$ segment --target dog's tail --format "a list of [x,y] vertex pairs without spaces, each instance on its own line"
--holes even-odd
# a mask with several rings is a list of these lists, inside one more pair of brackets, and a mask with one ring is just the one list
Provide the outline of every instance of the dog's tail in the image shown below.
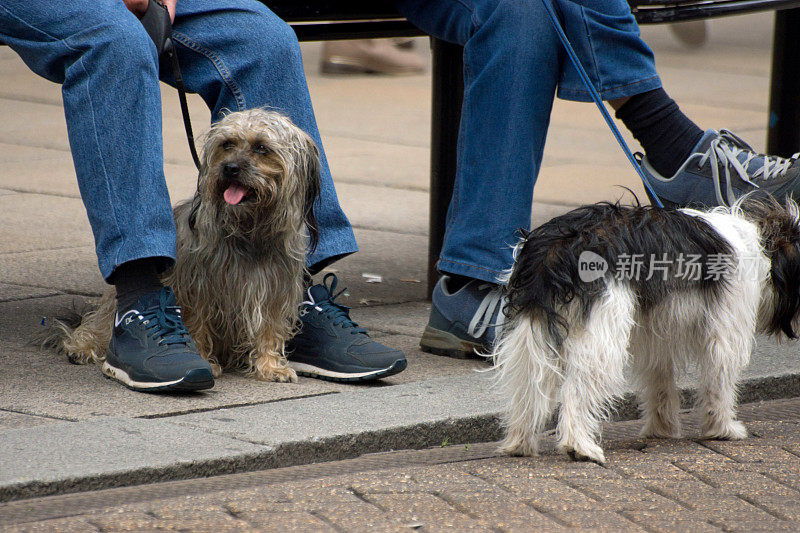
[[112,332],[115,309],[114,291],[110,291],[103,296],[98,307],[87,312],[81,313],[76,310],[69,316],[53,319],[47,337],[42,341],[42,345],[54,350],[67,357],[70,362],[76,364],[99,363],[103,361],[109,345]]
[[515,455],[535,455],[538,451],[538,435],[549,421],[556,404],[556,395],[562,380],[561,362],[558,353],[549,339],[548,326],[529,314],[523,312],[517,314],[504,329],[494,348],[492,355],[495,363],[495,385],[502,399],[503,410],[502,421],[507,431],[499,451]]

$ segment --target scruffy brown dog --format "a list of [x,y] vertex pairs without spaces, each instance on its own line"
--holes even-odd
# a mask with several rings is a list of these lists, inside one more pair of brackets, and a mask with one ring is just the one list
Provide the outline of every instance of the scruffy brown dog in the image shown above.
[[[245,370],[261,380],[288,382],[297,380],[295,371],[288,366],[284,353],[284,345],[296,331],[298,308],[302,298],[306,251],[317,243],[317,228],[312,206],[319,193],[319,153],[314,141],[282,114],[261,109],[229,113],[211,128],[205,139],[197,193],[192,200],[177,205],[174,210],[177,233],[177,262],[163,277],[164,283],[172,288],[183,311],[184,321],[202,356],[210,362],[216,378],[225,369]],[[98,309],[85,315],[75,331],[65,326],[61,349],[75,363],[102,362],[108,349],[115,312],[115,293],[113,289],[104,295]]]

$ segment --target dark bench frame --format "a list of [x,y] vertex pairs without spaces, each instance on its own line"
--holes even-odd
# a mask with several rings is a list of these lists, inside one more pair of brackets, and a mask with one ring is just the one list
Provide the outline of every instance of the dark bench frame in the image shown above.
[[[800,75],[796,70],[800,63],[800,0],[632,0],[627,0],[639,24],[650,24],[686,21],[771,10],[776,10],[769,111],[767,152],[787,157],[800,149]],[[456,166],[457,139],[463,93],[462,60],[462,47],[432,38],[433,65],[432,70],[432,115],[428,278],[429,295],[436,280],[435,265],[442,247],[447,209],[452,195]],[[291,25],[300,41],[312,41],[390,37],[419,36],[424,34],[400,15],[390,0],[352,0],[345,2],[333,0],[260,0]]]

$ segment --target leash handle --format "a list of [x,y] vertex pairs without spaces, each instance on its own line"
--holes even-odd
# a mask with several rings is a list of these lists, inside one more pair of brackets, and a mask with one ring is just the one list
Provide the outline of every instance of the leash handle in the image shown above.
[[163,53],[171,36],[172,26],[170,16],[168,10],[164,4],[157,0],[149,0],[149,4],[147,10],[140,20],[146,31],[155,44],[159,58]]
[[662,203],[645,176],[639,164],[634,157],[631,151],[602,101],[602,99],[597,91],[594,87],[589,77],[578,58],[558,19],[554,9],[550,1],[546,0],[541,0],[548,14],[550,20],[572,63],[578,72],[581,79],[604,118],[628,159],[638,174],[647,190],[655,201],[658,207],[663,207]]

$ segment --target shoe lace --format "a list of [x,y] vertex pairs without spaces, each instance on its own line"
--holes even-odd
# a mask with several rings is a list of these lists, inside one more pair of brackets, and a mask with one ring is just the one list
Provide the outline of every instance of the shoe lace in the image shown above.
[[[732,205],[736,200],[731,181],[731,169],[733,169],[740,179],[756,188],[761,187],[752,180],[759,178],[764,182],[779,176],[783,176],[800,154],[796,153],[789,158],[760,154],[756,152],[743,140],[731,132],[723,129],[716,138],[712,140],[708,149],[702,156],[698,162],[698,167],[703,167],[709,160],[717,198],[720,204]],[[720,183],[719,166],[720,162],[723,166],[725,175],[727,203],[723,198]],[[751,174],[747,173],[750,163],[756,158],[762,158],[763,164]],[[745,157],[740,159],[741,154]]]
[[[496,328],[495,338],[499,336],[506,318],[501,308],[506,304],[506,298],[502,291],[501,287],[486,283],[478,285],[478,290],[483,290],[487,288],[494,287],[484,296],[467,328],[467,333],[476,338],[481,338],[488,328],[492,326]],[[499,306],[499,311],[496,323],[491,323],[492,316]]]
[[323,277],[322,285],[326,290],[328,296],[318,301],[309,300],[302,302],[302,304],[311,306],[328,318],[336,326],[342,326],[350,330],[350,334],[367,334],[366,330],[362,328],[354,321],[350,318],[349,313],[350,307],[333,301],[348,289],[344,288],[337,293],[335,291],[338,283],[338,279],[336,275],[332,273],[328,273]]
[[141,317],[150,335],[157,339],[159,345],[188,345],[190,337],[188,330],[182,320],[180,307],[173,304],[174,298],[169,288],[164,287],[159,294],[159,305],[141,313]]

